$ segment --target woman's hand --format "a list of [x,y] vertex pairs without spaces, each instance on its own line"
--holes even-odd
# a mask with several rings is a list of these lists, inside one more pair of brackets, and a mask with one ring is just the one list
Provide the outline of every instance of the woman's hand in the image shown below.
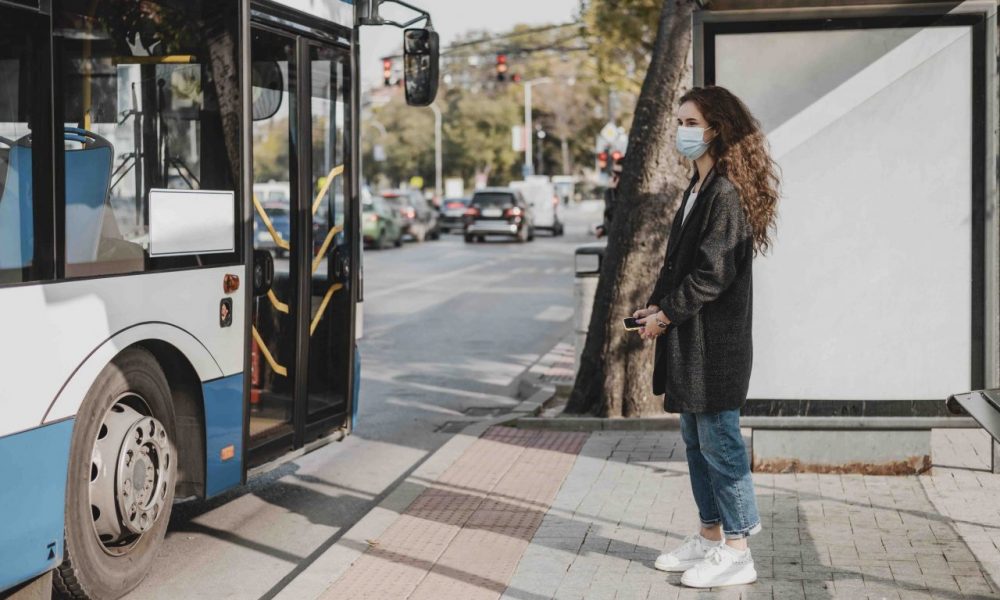
[[654,314],[648,315],[643,318],[639,318],[638,322],[645,326],[640,332],[640,336],[644,339],[653,339],[665,333],[670,322],[669,318],[661,311],[658,309]]
[[646,308],[638,309],[633,313],[632,317],[636,319],[642,319],[659,312],[659,307],[655,305],[651,305]]

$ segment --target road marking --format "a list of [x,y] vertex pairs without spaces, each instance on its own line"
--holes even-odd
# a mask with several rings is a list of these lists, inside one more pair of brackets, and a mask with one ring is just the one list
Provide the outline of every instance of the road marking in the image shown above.
[[535,316],[534,319],[540,321],[560,322],[568,320],[573,316],[574,309],[568,306],[556,305],[552,305],[547,308]]
[[462,274],[491,267],[499,263],[501,261],[496,260],[485,262],[420,279],[381,290],[365,293],[365,301],[396,294],[402,291],[422,287],[434,282],[455,277]]

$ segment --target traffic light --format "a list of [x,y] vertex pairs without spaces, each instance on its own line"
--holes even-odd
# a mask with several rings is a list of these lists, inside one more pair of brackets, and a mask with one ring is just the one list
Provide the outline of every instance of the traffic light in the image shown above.
[[597,161],[598,159],[598,170],[603,171],[607,168],[608,160],[608,154],[606,151],[598,152]]
[[614,164],[621,160],[622,156],[623,156],[621,152],[616,150],[611,153],[611,157]]
[[392,60],[388,58],[383,59],[383,70],[384,86],[391,86]]
[[522,78],[520,74],[518,73],[513,73],[511,77],[511,81],[514,83],[520,83]]
[[496,56],[496,73],[497,81],[502,82],[506,80],[506,76],[508,69],[506,54],[498,53]]

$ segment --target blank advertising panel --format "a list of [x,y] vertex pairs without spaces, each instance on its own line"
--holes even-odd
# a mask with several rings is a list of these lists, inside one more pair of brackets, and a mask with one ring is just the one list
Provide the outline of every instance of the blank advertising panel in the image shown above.
[[773,250],[754,261],[754,365],[749,397],[758,399],[935,400],[971,387],[972,327],[972,34],[969,26],[716,34],[715,40],[715,82],[739,95],[762,122],[782,172],[783,192]]

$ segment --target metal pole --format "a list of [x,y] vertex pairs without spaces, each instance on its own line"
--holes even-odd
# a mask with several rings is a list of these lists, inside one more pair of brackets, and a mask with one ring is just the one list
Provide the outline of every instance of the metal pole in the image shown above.
[[532,151],[533,145],[532,116],[532,98],[531,91],[533,81],[526,81],[524,88],[524,128],[525,158],[524,156],[525,175],[530,174],[533,169]]
[[531,174],[534,172],[532,156],[533,140],[534,133],[532,127],[532,100],[531,89],[534,84],[549,83],[554,80],[549,77],[542,77],[524,82],[524,117],[525,157],[524,164],[526,173]]
[[437,201],[441,201],[442,193],[442,116],[440,109],[434,104],[430,104],[430,107],[434,113],[435,121],[435,196]]

